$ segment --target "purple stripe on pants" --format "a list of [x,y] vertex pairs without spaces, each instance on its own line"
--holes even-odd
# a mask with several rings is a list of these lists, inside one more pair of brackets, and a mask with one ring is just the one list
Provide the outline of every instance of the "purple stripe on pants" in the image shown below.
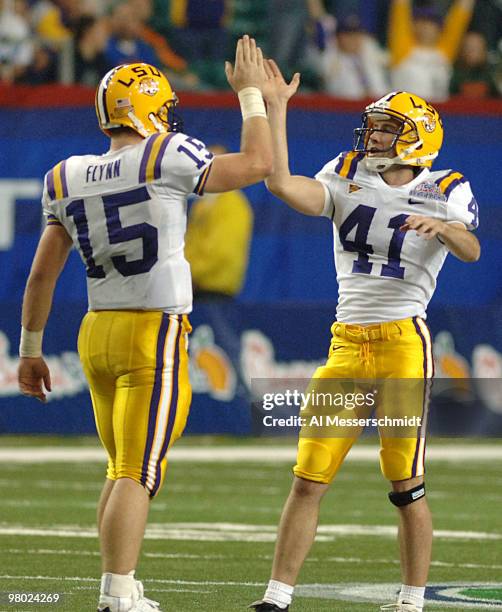
[[172,390],[167,427],[164,440],[158,460],[156,468],[156,477],[154,486],[151,491],[150,497],[154,497],[159,489],[161,482],[161,463],[165,456],[170,442],[176,417],[178,402],[178,388],[179,366],[180,358],[179,360],[180,338],[184,326],[180,323],[176,339],[172,378]]
[[148,469],[148,465],[152,448],[162,387],[162,378],[164,366],[164,350],[170,322],[168,313],[163,313],[157,341],[155,377],[149,411],[149,415],[148,430],[142,468],[141,484],[144,486],[146,484]]
[[[427,345],[426,340],[417,322],[417,317],[413,317],[413,322],[416,330],[422,342],[424,359],[423,357],[424,384],[423,397],[423,403],[421,419],[422,424],[423,420],[426,408],[427,396],[427,372],[428,366]],[[422,434],[422,425],[418,428],[418,435],[414,458],[412,468],[412,477],[416,477],[419,450],[420,448],[420,442]]]

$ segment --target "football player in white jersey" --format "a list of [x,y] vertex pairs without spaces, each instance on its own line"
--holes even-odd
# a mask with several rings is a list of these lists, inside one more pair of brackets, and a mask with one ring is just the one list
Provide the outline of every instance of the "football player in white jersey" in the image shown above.
[[[436,110],[420,97],[406,92],[392,92],[365,108],[362,128],[355,129],[355,147],[326,164],[314,179],[290,174],[286,132],[287,102],[299,85],[299,74],[287,85],[273,60],[266,61],[268,80],[264,89],[274,147],[274,170],[266,181],[268,189],[295,210],[308,215],[328,217],[333,222],[335,263],[339,288],[339,299],[328,361],[316,371],[310,388],[314,390],[330,380],[379,380],[404,379],[418,381],[422,394],[404,393],[400,400],[393,395],[382,408],[419,416],[421,425],[402,435],[381,433],[380,461],[382,473],[391,483],[390,501],[398,508],[402,574],[403,584],[397,601],[380,609],[404,612],[419,612],[423,609],[425,588],[431,556],[432,523],[425,495],[424,474],[425,438],[428,382],[433,376],[432,342],[425,320],[426,307],[434,291],[437,276],[449,251],[464,262],[475,262],[481,253],[478,240],[471,232],[478,224],[477,205],[468,181],[460,173],[449,170],[431,172],[430,167],[439,152],[443,136],[442,121]],[[361,430],[311,434],[303,429],[300,436],[292,488],[281,518],[270,582],[263,599],[249,606],[261,612],[288,610],[298,574],[314,540],[321,500]],[[306,406],[312,415],[317,408]]]
[[45,400],[45,390],[51,390],[50,374],[42,355],[42,334],[49,314],[55,284],[73,244],[77,248],[86,267],[90,308],[81,325],[78,341],[79,352],[90,389],[97,429],[108,456],[108,470],[98,509],[98,523],[102,560],[102,579],[98,608],[99,612],[159,611],[159,604],[144,597],[142,585],[134,577],[151,499],[158,493],[165,475],[167,450],[181,434],[186,423],[191,397],[188,375],[187,337],[192,300],[190,269],[184,257],[184,237],[188,194],[234,190],[261,181],[272,171],[272,145],[261,89],[265,76],[262,54],[254,40],[245,35],[237,44],[235,64],[225,63],[227,79],[239,97],[243,118],[241,152],[213,157],[202,142],[181,132],[174,110],[177,100],[165,76],[156,67],[140,63],[115,67],[104,76],[96,92],[96,110],[100,127],[110,138],[110,150],[103,155],[73,156],[61,162],[46,174],[42,205],[48,220],[33,262],[24,297],[20,351],[19,382],[21,392]]

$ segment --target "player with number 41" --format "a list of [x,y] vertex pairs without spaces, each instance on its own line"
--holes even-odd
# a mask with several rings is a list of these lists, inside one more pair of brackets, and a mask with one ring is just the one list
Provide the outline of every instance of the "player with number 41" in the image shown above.
[[[314,178],[290,174],[286,130],[287,103],[299,87],[298,73],[288,85],[274,61],[266,61],[267,80],[263,88],[274,145],[274,172],[265,180],[269,190],[296,211],[309,215],[328,217],[333,224],[334,250],[339,296],[329,355],[325,365],[315,371],[310,391],[329,391],[329,381],[345,381],[376,380],[386,392],[379,400],[381,415],[418,416],[422,425],[412,432],[381,432],[380,469],[391,484],[390,501],[398,507],[403,584],[397,601],[381,609],[408,612],[421,612],[431,555],[432,523],[425,495],[424,466],[428,387],[433,374],[432,339],[425,321],[427,305],[433,294],[439,272],[449,251],[464,262],[475,262],[480,256],[479,240],[470,232],[478,226],[477,203],[463,174],[451,170],[435,171],[429,170],[442,145],[443,127],[438,111],[420,97],[406,92],[392,92],[365,108],[362,127],[355,129],[354,147],[326,164]],[[321,500],[361,430],[313,434],[301,429],[294,482],[280,522],[271,579],[263,599],[249,606],[260,612],[286,610],[290,605],[297,576],[314,540]],[[316,406],[304,406],[305,413],[316,414]]]

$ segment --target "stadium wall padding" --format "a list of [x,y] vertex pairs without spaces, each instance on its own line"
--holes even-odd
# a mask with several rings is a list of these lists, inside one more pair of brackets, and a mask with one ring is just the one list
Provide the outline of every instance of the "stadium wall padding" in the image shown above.
[[[195,329],[203,329],[195,339],[196,348],[213,357],[213,366],[195,364],[193,371],[195,394],[188,430],[192,432],[221,432],[243,434],[254,430],[242,365],[244,357],[252,359],[252,348],[244,344],[251,338],[257,342],[256,368],[274,368],[279,363],[292,373],[299,363],[306,364],[302,371],[306,373],[325,357],[329,343],[329,327],[335,312],[337,287],[332,257],[332,230],[328,220],[300,216],[270,195],[262,184],[246,190],[256,215],[247,281],[237,303],[216,309],[200,305],[192,315]],[[23,290],[42,224],[42,216],[36,186],[50,167],[71,154],[106,152],[107,140],[97,129],[93,108],[85,106],[72,108],[0,108],[0,194],[20,192],[10,205],[4,196],[0,201],[0,364],[0,432],[45,432],[76,433],[93,431],[90,403],[75,358],[77,326],[86,308],[85,275],[78,256],[73,252],[56,290],[53,313],[46,333],[45,352],[53,357],[63,392],[46,406],[20,396],[15,389],[15,356],[19,339],[20,311]],[[482,258],[475,264],[463,264],[450,255],[440,276],[438,286],[429,310],[429,323],[438,343],[440,357],[450,356],[460,375],[502,377],[502,194],[500,188],[500,140],[502,115],[472,116],[445,113],[445,143],[436,167],[457,169],[469,178],[480,207],[480,227],[477,233],[482,245]],[[288,121],[291,165],[293,172],[311,176],[338,152],[352,147],[352,129],[360,124],[360,116],[357,112],[312,110],[304,107],[291,110]],[[237,108],[188,108],[183,112],[185,132],[210,144],[218,142],[238,150],[241,121]],[[498,431],[492,420],[502,418],[496,410],[488,410],[474,428],[478,434]],[[218,390],[218,375],[232,390]]]

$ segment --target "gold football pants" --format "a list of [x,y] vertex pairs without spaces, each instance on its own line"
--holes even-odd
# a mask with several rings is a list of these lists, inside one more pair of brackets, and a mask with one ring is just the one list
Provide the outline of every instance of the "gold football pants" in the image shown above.
[[187,420],[191,398],[188,370],[187,334],[192,331],[186,315],[172,315],[157,311],[117,311],[89,311],[82,321],[78,341],[78,350],[89,385],[98,434],[108,454],[107,479],[131,478],[144,486],[152,498],[156,495],[164,479],[167,465],[166,454],[171,445],[181,436]]
[[[433,369],[432,340],[425,322],[417,316],[408,319],[367,326],[352,325],[335,322],[332,327],[332,340],[328,359],[325,365],[317,368],[308,390],[315,393],[316,388],[325,390],[331,378],[335,387],[337,378],[353,382],[356,389],[358,380],[376,380],[383,395],[379,398],[382,404],[377,411],[378,416],[420,416],[421,427],[399,431],[392,429],[384,434],[380,431],[380,462],[382,473],[388,480],[398,481],[424,475],[425,438],[428,399]],[[325,435],[319,436],[315,431],[304,427],[300,434],[297,462],[294,468],[295,475],[305,479],[322,483],[331,483],[347,454],[362,430],[344,428],[337,431],[333,428],[327,429]],[[307,405],[304,415],[316,414],[317,408]]]

